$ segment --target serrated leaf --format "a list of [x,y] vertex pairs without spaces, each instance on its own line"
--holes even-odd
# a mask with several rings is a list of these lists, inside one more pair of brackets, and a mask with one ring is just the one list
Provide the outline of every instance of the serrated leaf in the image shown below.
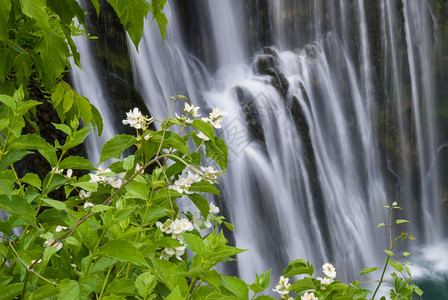
[[111,209],[112,209],[112,207],[104,205],[99,204],[97,205],[96,205],[91,208],[91,212],[95,213],[108,210]]
[[199,182],[194,183],[190,186],[189,191],[200,192],[209,193],[220,196],[220,193],[213,184],[207,181],[203,180],[202,180]]
[[239,299],[248,299],[249,297],[248,289],[247,285],[243,280],[236,277],[227,276],[223,276],[223,278],[221,284],[224,287],[228,290]]
[[62,161],[59,166],[60,169],[73,169],[92,170],[96,170],[96,169],[90,162],[90,161],[82,157],[78,156],[69,156]]
[[[7,95],[2,95],[4,94],[0,95],[0,102],[1,102],[13,110],[17,109],[16,108],[16,103],[13,98]],[[1,55],[0,57],[1,59]]]
[[8,29],[7,25],[9,18],[9,13],[11,9],[11,5],[10,0],[4,0],[1,5],[0,8],[0,41],[5,41],[9,39]]
[[10,200],[6,195],[0,195],[0,209],[1,209],[15,216],[19,219],[24,220],[28,224],[37,227],[37,224],[34,215],[35,211],[28,202],[24,199],[14,194]]
[[143,256],[133,243],[127,240],[122,240],[116,239],[118,240],[112,240],[103,245],[100,249],[99,255],[111,258],[121,262],[129,262],[138,266],[144,266],[149,267],[146,261]]
[[0,171],[4,170],[5,169],[10,165],[20,160],[24,157],[29,154],[32,154],[33,152],[25,150],[12,150],[14,151],[10,151],[3,156],[1,161],[0,164]]
[[54,208],[58,210],[63,210],[67,209],[66,204],[63,202],[56,200],[48,198],[41,198],[41,199],[46,205],[43,206],[49,206]]
[[75,93],[74,91],[70,89],[65,94],[63,100],[63,112],[65,113],[69,111],[73,105],[75,97]]
[[307,277],[300,280],[298,280],[293,284],[291,285],[290,289],[294,290],[297,293],[299,293],[306,290],[315,289],[315,287],[314,283],[311,278],[310,278]]
[[46,1],[44,0],[20,0],[20,4],[22,9],[22,12],[29,17],[35,19],[40,26],[44,29],[48,29],[50,28],[48,20],[49,18],[46,12]]
[[194,193],[195,194],[189,194],[188,196],[195,205],[199,210],[204,218],[205,218],[208,216],[210,208],[207,199],[202,196],[198,194]]
[[284,271],[284,277],[290,277],[294,275],[309,274],[311,277],[314,271],[313,265],[308,262],[308,261],[302,259],[298,259],[290,262],[287,267]]
[[220,167],[225,174],[227,166],[228,160],[228,148],[225,143],[224,140],[219,137],[215,137],[215,142],[209,141],[205,142],[206,150],[206,157],[208,157],[214,160]]
[[37,134],[28,134],[26,135],[22,135],[19,137],[13,140],[7,147],[8,151],[19,149],[34,150],[47,150],[49,151],[54,150],[52,146],[45,141],[42,137]]
[[374,267],[372,268],[366,268],[361,271],[361,275],[364,275],[375,271],[381,268],[377,267]]
[[[57,34],[56,31],[50,30],[45,31],[43,42],[38,46],[41,50],[41,54],[45,68],[46,75],[48,79],[46,83],[47,89],[51,89],[55,82],[58,77],[64,72],[66,64],[67,59],[70,53],[65,38]],[[65,101],[70,101],[64,96],[63,108],[65,112],[66,105]],[[33,1],[35,0],[28,0]]]
[[256,279],[254,283],[250,285],[249,284],[249,288],[257,294],[265,290],[269,287],[270,281],[270,275],[271,269],[265,273],[260,275],[256,274]]
[[73,186],[80,187],[82,189],[87,190],[85,191],[96,192],[98,189],[98,183],[96,182],[77,182],[72,184]]
[[182,233],[183,238],[185,243],[191,251],[197,254],[202,255],[205,253],[206,249],[204,243],[204,242],[201,238],[196,235],[189,233]]
[[114,137],[105,143],[101,151],[100,159],[98,165],[109,159],[114,158],[120,158],[121,154],[128,148],[137,143],[137,139],[133,136],[124,134],[120,135]]
[[204,121],[196,119],[194,119],[189,125],[197,129],[207,136],[213,143],[215,139],[215,136],[213,128],[210,124]]
[[79,282],[66,278],[61,281],[59,287],[59,291],[58,300],[72,299],[75,300],[82,299],[81,294],[81,287]]
[[88,124],[91,122],[92,118],[92,114],[91,105],[89,101],[84,97],[77,95],[76,94],[75,101],[76,106],[78,114],[77,112],[77,114],[79,118],[83,120],[84,124]]
[[67,125],[63,124],[51,123],[55,128],[61,131],[70,136],[71,134],[72,136],[72,131],[70,127]]
[[141,297],[146,298],[151,292],[157,284],[156,277],[149,272],[146,272],[141,274],[136,278],[135,285],[139,294]]
[[116,0],[109,0],[109,2],[112,6],[120,19],[121,22],[128,33],[136,48],[138,50],[138,45],[143,34],[144,18],[148,15],[149,9],[148,3],[143,0],[132,0],[131,4],[126,1]]
[[27,173],[26,175],[21,178],[21,181],[35,187],[40,190],[41,190],[41,181],[38,175],[33,173]]

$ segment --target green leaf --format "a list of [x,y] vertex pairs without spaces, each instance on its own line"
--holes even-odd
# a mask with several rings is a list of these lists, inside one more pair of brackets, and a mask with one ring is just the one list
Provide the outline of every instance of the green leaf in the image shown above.
[[206,218],[208,216],[210,208],[207,199],[202,196],[198,194],[189,194],[188,196],[199,210],[204,217]]
[[17,109],[17,113],[21,116],[26,113],[26,112],[32,108],[42,104],[41,102],[34,100],[29,100],[25,101],[21,101]]
[[396,219],[396,224],[408,223],[409,221],[408,220],[398,219],[397,221]]
[[11,49],[7,48],[5,49],[0,49],[0,84],[4,85],[2,84],[5,82],[6,78],[10,72],[13,65],[15,55],[15,51]]
[[403,256],[406,256],[404,257],[410,256],[410,253],[408,252],[403,252]]
[[38,175],[33,173],[27,173],[26,175],[21,178],[21,181],[35,187],[40,190],[41,190],[41,181]]
[[[51,89],[55,82],[58,77],[64,72],[66,64],[67,59],[70,53],[68,47],[67,43],[65,41],[65,37],[58,35],[54,30],[45,31],[43,42],[38,46],[41,50],[41,54],[45,68],[49,81],[46,82],[47,89]],[[63,104],[64,112],[67,106],[65,102],[70,100],[64,97],[64,102]],[[33,0],[27,0],[30,1],[35,1]]]
[[98,189],[98,183],[96,182],[85,182],[87,181],[81,182],[82,181],[74,183],[71,185],[78,187],[87,191],[94,192],[96,192]]
[[197,129],[203,133],[213,142],[215,141],[215,136],[213,128],[210,124],[204,121],[196,119],[194,119],[189,125]]
[[128,196],[141,199],[145,199],[145,200],[149,198],[149,190],[148,186],[142,183],[134,181],[130,181],[126,187],[126,191],[128,191]]
[[124,150],[137,143],[137,139],[134,136],[122,134],[124,135],[118,135],[114,137],[105,143],[101,151],[100,159],[98,164],[100,164],[107,160],[111,158],[120,158],[120,157]]
[[223,281],[222,279],[221,285],[231,292],[233,294],[239,299],[248,299],[249,295],[248,290],[248,288],[246,284],[243,280],[236,277],[227,276],[223,276]]
[[103,129],[103,121],[100,113],[97,108],[93,105],[91,105],[92,116],[92,120],[91,121],[92,125],[96,127],[98,131],[98,136],[101,136]]
[[378,224],[378,226],[376,227],[377,231],[380,227],[387,226],[383,223],[382,223]]
[[91,122],[92,118],[92,111],[90,102],[84,97],[80,96],[77,94],[75,98],[75,102],[77,109],[77,114],[79,118],[83,120],[84,124],[88,124]]
[[377,267],[374,267],[372,268],[366,268],[361,271],[361,275],[364,275],[375,271],[381,268]]
[[393,261],[389,261],[389,263],[393,268],[399,272],[402,272],[404,269],[404,267],[402,263]]
[[106,295],[114,294],[119,295],[133,295],[135,290],[135,287],[134,280],[122,278],[121,279],[112,281],[107,287],[105,294]]
[[[6,119],[1,119],[0,122],[0,131],[7,127],[8,126],[10,122],[9,119],[4,118]],[[1,141],[0,143],[1,145]]]
[[100,248],[99,256],[100,255],[111,258],[121,262],[129,262],[138,266],[144,266],[149,267],[146,261],[143,256],[133,243],[127,240],[122,240],[118,239],[116,240],[112,240],[108,242]]
[[43,206],[49,206],[54,208],[58,210],[63,210],[67,209],[66,204],[63,202],[56,200],[48,198],[41,198],[41,199],[46,205]]
[[381,250],[390,256],[393,256],[394,255],[392,251],[386,250]]
[[96,170],[96,169],[90,162],[90,161],[82,157],[78,156],[69,156],[62,161],[59,166],[60,169],[73,169],[92,170]]
[[40,26],[44,29],[48,29],[50,28],[48,20],[49,18],[46,12],[46,8],[47,8],[45,0],[20,0],[21,7],[24,14],[31,18],[34,18]]
[[61,103],[64,98],[64,95],[67,88],[70,88],[66,86],[64,82],[61,82],[56,85],[53,92],[51,96],[51,100],[54,108],[55,108]]
[[[51,166],[55,166],[57,163],[58,158],[57,157],[56,150],[55,152],[52,148],[51,150],[38,150],[38,151],[47,161],[50,165]],[[32,153],[31,151],[30,153]]]
[[10,151],[3,156],[1,161],[0,164],[0,171],[5,169],[10,165],[20,160],[24,157],[29,154],[32,154],[33,152],[25,150],[12,150],[14,151]]
[[185,243],[191,251],[197,254],[202,255],[205,253],[206,249],[204,243],[204,242],[201,238],[196,235],[189,233],[182,233],[183,238]]
[[260,275],[256,274],[256,279],[254,283],[250,285],[249,284],[249,288],[257,294],[265,290],[269,287],[270,281],[270,275],[271,269],[265,273]]
[[4,210],[10,214],[15,216],[19,219],[21,219],[31,226],[38,227],[34,216],[35,211],[28,202],[24,199],[14,194],[10,200],[6,195],[0,195],[0,209]]
[[65,94],[63,100],[63,112],[65,113],[69,111],[73,105],[75,97],[75,93],[74,91],[70,89]]
[[284,271],[284,277],[290,277],[294,275],[307,274],[311,276],[313,276],[312,275],[314,271],[313,265],[308,262],[308,261],[302,259],[298,259],[290,262],[287,267]]
[[109,2],[112,6],[120,19],[121,22],[128,33],[136,48],[138,50],[138,45],[141,38],[143,34],[144,18],[148,15],[149,11],[149,7],[147,2],[143,0],[132,0],[128,1],[114,0],[109,0]]
[[67,125],[63,124],[51,123],[55,128],[61,131],[70,136],[71,134],[72,136],[72,131],[70,127]]
[[51,285],[45,285],[43,286],[42,286],[32,293],[29,299],[30,300],[48,299],[52,299],[57,295],[59,291],[55,286]]
[[[33,68],[33,64],[30,53],[23,52],[16,56],[13,62],[13,68],[17,77],[18,81],[23,83],[27,82],[29,78],[32,74],[34,72]],[[1,78],[0,81],[1,83]]]
[[167,18],[163,12],[163,8],[166,3],[166,0],[152,0],[151,3],[152,4],[150,10],[153,14],[153,18],[156,19],[162,38],[163,40],[164,38],[166,33],[166,29],[168,22]]
[[104,205],[99,204],[94,206],[93,206],[91,210],[92,213],[95,213],[108,210],[111,209],[112,209],[112,207]]
[[64,176],[60,174],[56,174],[48,173],[43,182],[43,192],[47,194],[48,194],[52,191],[62,186],[68,182],[68,179]]
[[[0,95],[0,102],[1,102],[13,110],[17,109],[16,108],[16,103],[13,98],[7,95]],[[0,58],[1,60],[1,55]]]
[[81,287],[79,282],[66,278],[61,281],[59,287],[59,291],[58,300],[72,299],[82,299],[81,296]]
[[205,143],[206,149],[206,157],[208,157],[214,160],[220,167],[225,174],[227,166],[228,160],[228,148],[225,144],[224,140],[219,137],[215,137],[215,142],[210,141],[206,141]]
[[146,298],[152,291],[157,284],[156,277],[149,272],[146,272],[141,274],[136,278],[135,285],[140,296],[144,298]]
[[208,193],[220,196],[220,193],[213,184],[205,180],[200,180],[202,181],[191,184],[189,191],[201,192]]
[[20,283],[9,284],[5,286],[0,286],[0,290],[1,298],[3,300],[11,300],[16,299],[16,295],[17,297],[21,292],[23,288],[23,283],[24,282]]
[[10,0],[5,0],[1,2],[3,3],[0,7],[0,41],[5,41],[9,39],[8,29],[7,25],[9,18],[9,13],[11,9],[11,5]]
[[305,277],[305,278],[298,280],[293,284],[289,287],[297,293],[299,293],[306,290],[314,290],[315,288],[314,282],[313,282],[311,278]]
[[85,127],[81,129],[75,132],[74,132],[73,136],[69,137],[67,137],[67,139],[64,145],[59,148],[62,150],[68,150],[78,145],[83,143],[86,137],[90,134],[89,129],[90,131],[91,127]]
[[176,286],[176,287],[170,294],[166,299],[167,300],[182,300],[185,298],[183,297],[182,297],[179,287],[180,286]]
[[13,177],[9,179],[5,178],[0,178],[0,190],[10,199],[12,199],[12,194],[14,187],[14,182],[12,179]]
[[28,134],[26,135],[22,135],[19,137],[13,140],[7,147],[8,151],[19,149],[34,150],[47,150],[49,151],[54,150],[52,146],[45,141],[42,137],[37,134]]

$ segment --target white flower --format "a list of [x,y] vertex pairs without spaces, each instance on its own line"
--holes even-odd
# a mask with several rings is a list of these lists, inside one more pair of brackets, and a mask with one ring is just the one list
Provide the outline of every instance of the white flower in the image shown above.
[[162,250],[161,254],[160,259],[164,259],[166,260],[168,259],[175,254],[175,251],[171,248],[164,248],[166,249]]
[[55,232],[60,232],[60,231],[68,229],[68,227],[63,227],[65,226],[58,225],[55,230]]
[[332,279],[327,277],[324,278],[318,277],[317,276],[317,280],[320,280],[322,286],[323,285],[328,285],[335,280]]
[[220,212],[220,209],[219,208],[215,206],[213,202],[212,201],[209,205],[209,209],[210,207],[209,212],[211,214],[216,214]]
[[305,292],[304,296],[301,296],[301,300],[318,300],[318,299],[314,294],[313,292],[307,293],[309,292]]
[[53,167],[52,170],[52,172],[58,174],[62,174],[62,173],[64,170],[63,169],[59,170],[58,167]]
[[62,247],[63,245],[63,243],[58,241],[59,242],[53,243],[56,241],[52,238],[44,242],[44,247],[50,247],[50,246],[57,249],[58,252]]
[[39,259],[36,263],[36,260],[33,260],[32,259],[31,264],[36,264],[34,263],[38,264],[41,263],[42,259]]
[[203,140],[205,141],[209,141],[209,139],[203,132],[199,131],[198,135],[197,133],[197,137],[198,137]]
[[329,263],[327,263],[322,266],[322,269],[325,275],[331,279],[332,279],[333,281],[336,276],[336,271],[333,265]]
[[193,214],[193,218],[192,222],[194,227],[198,230],[200,230],[200,228],[202,224],[202,220],[200,219],[200,215],[195,211]]
[[150,138],[150,136],[149,135],[145,135],[144,138],[147,142]]
[[204,224],[206,228],[210,228],[212,227],[211,220],[211,216],[213,215],[209,214],[206,219],[204,223]]
[[207,118],[202,118],[202,120],[209,123],[214,127],[220,129],[218,128],[222,128],[221,122],[222,123],[223,122],[223,118],[228,115],[228,113],[224,111],[222,111],[217,108],[215,108],[209,115]]
[[180,220],[176,219],[172,225],[172,233],[175,234],[181,234],[183,231],[182,225]]
[[286,295],[290,292],[286,290],[290,287],[289,280],[289,278],[285,278],[282,276],[281,275],[279,282],[275,287],[273,290],[281,295],[282,295],[282,297],[288,298],[290,297]]
[[91,196],[91,192],[85,191],[86,190],[81,190],[79,194],[79,197],[82,199],[86,199],[90,197]]
[[182,257],[181,257],[185,252],[186,247],[176,247],[175,251],[175,255],[178,260],[182,260]]
[[187,103],[185,103],[185,106],[184,110],[185,112],[190,113],[195,117],[199,117],[201,115],[198,112],[198,111],[200,107],[195,107],[194,105],[190,105]]
[[108,181],[111,186],[115,188],[120,188],[122,184],[123,180],[119,177],[112,178],[111,176]]
[[194,173],[190,172],[188,172],[188,174],[186,178],[182,177],[180,178],[171,185],[168,187],[180,193],[191,194],[193,193],[188,191],[191,185],[192,184],[201,180],[200,176]]
[[127,118],[125,120],[121,120],[124,125],[129,125],[137,129],[146,129],[147,125],[147,123],[151,122],[154,118],[148,118],[147,116],[143,116],[138,108],[134,108],[134,109],[126,113]]
[[87,209],[94,206],[94,204],[89,202],[85,202],[84,205],[84,209]]
[[66,176],[67,178],[71,178],[71,177],[73,173],[72,169],[67,169]]
[[72,267],[76,269],[77,268],[76,264],[71,264]]
[[217,178],[220,174],[220,172],[214,169],[210,165],[209,167],[205,167],[201,166],[202,176],[204,179],[211,183],[215,183],[217,182]]
[[173,222],[172,220],[168,220],[163,224],[160,222],[156,222],[156,226],[163,232],[169,234],[172,232],[172,226]]
[[193,230],[193,228],[194,228],[192,223],[187,219],[184,218],[180,220],[181,227],[183,231],[184,232]]

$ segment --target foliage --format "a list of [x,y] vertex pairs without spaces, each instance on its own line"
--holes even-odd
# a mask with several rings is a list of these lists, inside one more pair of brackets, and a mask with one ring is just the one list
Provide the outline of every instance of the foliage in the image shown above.
[[[0,10],[0,209],[9,213],[8,219],[0,222],[1,239],[0,250],[0,293],[3,299],[225,299],[274,299],[268,295],[256,296],[270,287],[270,271],[256,276],[255,283],[249,284],[238,278],[221,274],[214,269],[217,264],[232,261],[242,250],[228,245],[221,227],[234,228],[219,214],[219,208],[207,199],[206,194],[220,195],[215,185],[227,166],[227,148],[224,141],[215,134],[227,113],[215,108],[206,118],[199,119],[198,107],[184,103],[184,116],[169,116],[164,120],[155,120],[142,115],[137,108],[127,113],[123,124],[135,127],[135,135],[124,134],[113,137],[103,146],[99,163],[111,163],[106,170],[98,169],[84,157],[68,155],[69,150],[83,143],[93,126],[101,133],[102,121],[97,109],[63,80],[63,74],[70,65],[67,59],[71,56],[79,66],[80,58],[72,37],[84,33],[73,19],[85,26],[84,12],[75,0],[3,0]],[[273,290],[286,299],[293,292],[296,299],[366,299],[372,292],[359,287],[359,280],[348,285],[335,281],[336,271],[330,263],[323,266],[324,278],[313,278],[314,266],[302,259],[291,261]],[[164,37],[167,21],[162,11],[166,0],[133,0],[123,1],[109,0],[137,48],[143,32],[144,19],[150,11]],[[411,299],[413,295],[421,295],[422,291],[410,283],[409,268],[400,262],[393,252],[396,242],[412,236],[402,234],[391,242],[377,289],[373,293],[374,300],[389,265],[402,276],[392,273],[394,286],[391,292],[391,299]],[[43,139],[38,129],[35,113],[41,102],[33,99],[36,85],[52,105],[60,120],[53,128],[66,136],[65,141]],[[19,177],[13,165],[33,153],[40,154],[52,170],[42,178],[32,172]],[[177,204],[188,199],[196,206],[197,212],[181,211]],[[380,224],[389,228],[407,221],[398,219],[392,225],[392,211],[400,208],[394,203],[389,209],[391,213],[390,225]],[[59,189],[65,196],[63,201],[56,200],[54,196]],[[27,123],[35,130],[26,134],[23,129]],[[204,167],[205,162],[220,166],[221,172],[210,166]],[[361,275],[367,274],[379,268],[371,268],[362,270]],[[153,122],[158,122],[160,130],[151,130]],[[186,97],[178,96],[172,99],[175,104]],[[99,0],[92,0],[93,5],[99,11]],[[75,176],[73,170],[84,171]],[[293,284],[288,281],[300,277]]]

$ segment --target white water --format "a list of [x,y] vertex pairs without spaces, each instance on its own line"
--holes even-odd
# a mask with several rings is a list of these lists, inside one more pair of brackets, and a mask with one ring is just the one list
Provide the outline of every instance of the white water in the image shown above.
[[[387,112],[396,124],[395,140],[402,155],[394,164],[380,155],[378,124],[382,91],[375,90],[375,71],[372,56],[373,47],[369,41],[366,8],[368,1],[357,0],[350,11],[346,9],[351,1],[341,1],[324,5],[317,1],[306,1],[292,7],[297,10],[307,7],[309,24],[314,24],[309,30],[285,21],[291,7],[280,1],[270,1],[270,17],[275,37],[279,68],[289,83],[286,99],[270,83],[270,76],[255,73],[250,62],[264,55],[251,55],[245,37],[243,5],[220,0],[207,2],[198,13],[202,18],[198,22],[212,31],[212,49],[207,49],[217,60],[216,70],[202,62],[189,52],[189,43],[182,40],[184,25],[174,18],[176,8],[168,3],[165,11],[169,20],[168,32],[163,46],[157,26],[147,26],[138,53],[130,46],[136,88],[142,95],[151,113],[158,118],[166,117],[170,108],[169,97],[184,93],[194,104],[201,106],[203,116],[215,106],[228,111],[229,115],[220,133],[230,145],[228,174],[221,180],[222,200],[220,204],[230,221],[236,225],[235,240],[237,246],[251,250],[238,256],[238,271],[245,280],[253,280],[255,272],[260,273],[272,268],[277,276],[291,259],[304,258],[315,263],[316,269],[329,260],[337,266],[339,280],[353,280],[362,268],[382,264],[381,249],[387,248],[387,234],[375,231],[376,224],[384,221],[386,216],[382,206],[395,200],[404,206],[407,218],[418,221],[409,229],[417,231],[420,244],[441,240],[443,231],[439,200],[438,165],[433,163],[436,159],[438,143],[435,137],[437,127],[433,120],[434,104],[431,51],[433,22],[429,8],[423,0],[404,1],[405,38],[400,41],[399,14],[389,0],[382,0],[378,30],[383,37],[382,55],[385,66],[381,79],[391,88],[383,87],[391,108]],[[258,114],[262,130],[257,139],[246,125],[246,112],[236,92],[237,88],[246,91],[246,100]],[[309,136],[305,137],[297,130],[291,110],[294,101],[298,101],[309,128]],[[94,80],[81,80],[82,93],[92,100],[102,98],[88,93],[99,89],[88,85]],[[308,161],[306,142],[311,142],[314,164]],[[388,185],[386,171],[396,175],[397,182]],[[406,78],[410,78],[410,99],[405,97]],[[403,110],[406,102],[412,113],[412,120]],[[410,171],[419,166],[417,179],[413,179]],[[88,57],[90,50],[80,48],[82,58]],[[406,60],[397,53],[407,48]],[[411,127],[415,135],[415,144],[410,137]],[[356,46],[352,41],[354,34],[358,37]]]

